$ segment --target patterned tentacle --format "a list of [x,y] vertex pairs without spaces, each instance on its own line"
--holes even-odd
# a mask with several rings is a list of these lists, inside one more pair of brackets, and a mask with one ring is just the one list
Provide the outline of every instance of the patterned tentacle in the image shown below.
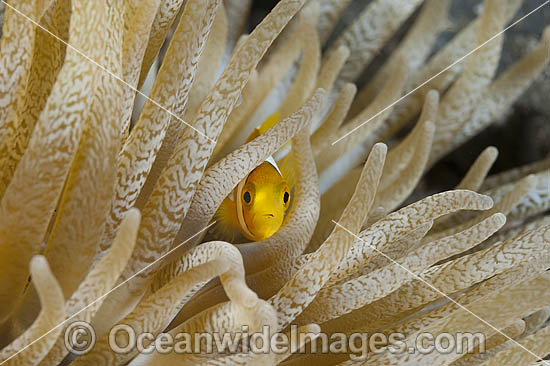
[[[245,127],[252,118],[253,114],[265,96],[264,94],[268,90],[261,82],[257,70],[251,72],[250,78],[246,86],[243,90],[242,96],[240,102],[231,113],[219,136],[215,147],[209,162],[209,166],[218,161],[225,156],[235,148],[235,143],[240,140],[237,136]],[[254,121],[256,128],[258,121]]]
[[[490,215],[499,212],[508,215],[509,212],[520,203],[522,199],[532,191],[537,182],[536,177],[531,175],[523,179],[512,187],[513,188],[503,196],[499,197],[496,195],[487,194],[492,197],[496,203],[491,209],[468,220],[464,220],[456,224],[452,227],[448,229],[440,231],[428,236],[425,240],[432,240],[436,238],[440,238],[445,236],[450,235],[484,219]],[[453,215],[453,219],[461,216],[460,213]],[[467,218],[468,214],[465,215]]]
[[351,83],[349,83],[344,86],[340,92],[332,110],[318,129],[311,135],[311,143],[314,155],[316,156],[320,154],[322,150],[326,148],[344,120],[354,97],[357,89],[355,85]]
[[481,188],[481,191],[488,191],[495,188],[499,187],[518,180],[530,174],[534,174],[546,170],[550,169],[550,157],[537,161],[533,163],[525,165],[505,171],[501,173],[495,174],[488,177],[484,182]]
[[[223,284],[236,305],[248,308],[254,308],[257,298],[244,284],[244,272],[242,268],[242,260],[237,250],[228,243],[220,242],[210,242],[197,248],[186,257],[191,265],[185,269],[181,268],[181,273],[171,281],[144,300],[127,316],[119,323],[129,325],[137,332],[151,332],[157,335],[165,329],[171,318],[178,308],[181,301],[196,284],[204,282],[214,277],[220,276]],[[96,364],[100,360],[104,360],[110,364],[123,364],[138,354],[136,350],[127,354],[118,354],[109,348],[109,335],[105,335],[98,342],[92,353],[78,360],[78,365]],[[122,344],[123,340],[118,340],[118,344]],[[120,338],[126,336],[122,334]]]
[[[4,71],[3,75],[11,75],[1,83],[11,80],[11,88],[7,97],[10,101],[6,108],[0,106],[0,198],[10,181],[17,165],[26,148],[33,129],[46,102],[49,94],[61,67],[65,56],[65,45],[24,18],[20,14],[14,13],[8,6],[8,12],[10,16],[18,18],[17,27],[24,28],[32,27],[15,36],[9,35],[2,39],[3,43],[0,47],[11,48],[10,40],[18,42],[16,55],[5,55],[1,57],[5,60],[14,56],[20,57],[23,66],[14,70]],[[70,16],[70,4],[67,0],[45,1],[43,6],[48,6],[43,16],[34,20],[40,20],[39,24],[67,42]],[[31,55],[26,55],[29,40],[32,48]],[[18,85],[20,74],[27,85]],[[39,11],[40,5],[36,3],[34,11]],[[23,34],[27,35],[22,40],[19,36]],[[32,18],[33,14],[22,12]],[[26,2],[21,2],[20,7],[24,7]],[[41,46],[33,47],[33,43]],[[10,20],[8,27],[12,27]]]
[[297,257],[286,263],[283,263],[277,266],[273,266],[263,271],[247,277],[247,282],[261,298],[269,298],[275,295],[281,287],[293,277],[298,271],[301,268],[311,259],[312,255],[311,253]]
[[429,0],[424,3],[422,10],[411,29],[408,31],[406,37],[388,60],[380,70],[378,70],[372,80],[359,92],[357,97],[354,101],[350,114],[354,116],[366,105],[373,100],[377,93],[381,84],[391,76],[391,70],[393,70],[399,57],[403,57],[408,66],[409,70],[416,70],[421,67],[432,48],[439,33],[448,26],[449,22],[447,15],[450,4],[449,0]]
[[[494,37],[502,30],[506,22],[506,8],[500,1],[486,0],[484,6],[477,35],[476,44],[479,48],[465,60],[464,70],[461,76],[444,96],[442,100],[439,113],[438,130],[434,141],[434,145],[430,160],[430,164],[434,162],[444,154],[448,152],[456,134],[462,129],[467,120],[467,117],[474,108],[478,99],[490,83],[496,72],[502,47],[503,36]],[[521,0],[508,0],[509,5],[513,2],[521,3]]]
[[319,3],[320,11],[320,15],[317,27],[318,32],[321,43],[323,46],[326,43],[332,31],[336,25],[339,20],[341,15],[350,2],[350,0],[315,0]]
[[10,135],[5,133],[10,129],[17,130],[17,110],[26,86],[26,79],[30,71],[33,60],[33,51],[34,43],[38,28],[29,20],[22,18],[22,14],[39,23],[42,16],[53,0],[42,2],[36,2],[28,0],[24,0],[16,3],[9,3],[4,12],[3,34],[0,46],[2,52],[0,56],[0,69],[3,75],[11,75],[0,80],[0,134],[0,145]]
[[[443,321],[449,322],[449,316],[460,314],[465,314],[460,305],[469,309],[478,302],[497,296],[502,293],[506,293],[503,289],[516,286],[522,282],[529,281],[539,276],[544,270],[544,261],[537,260],[532,263],[522,263],[517,268],[496,276],[484,282],[463,296],[456,299],[460,306],[455,302],[448,303],[447,305],[431,310],[419,317],[415,317],[411,320],[400,325],[385,329],[383,333],[400,332],[409,335],[409,340],[414,334],[427,329],[432,329]],[[491,334],[495,329],[491,329],[485,334]],[[481,315],[484,320],[490,317]],[[482,324],[477,317],[476,319],[478,324]],[[513,319],[521,317],[518,315],[511,318]],[[550,263],[546,257],[546,264]],[[500,327],[502,330],[506,325]],[[473,312],[479,314],[477,310]],[[471,327],[467,329],[476,329]],[[488,322],[492,323],[492,320]]]
[[[384,187],[395,180],[401,171],[409,162],[415,150],[417,135],[427,120],[434,121],[437,119],[437,112],[439,100],[437,91],[431,91],[426,97],[423,110],[415,129],[399,144],[389,151],[384,168],[384,173],[381,179],[380,187]],[[327,206],[327,212],[335,213],[331,216],[337,217],[343,208],[342,202],[348,201],[344,198],[340,201],[337,197],[349,197],[352,191],[345,187],[350,187],[352,182],[356,182],[358,177],[357,168],[348,173],[336,183],[332,185],[330,189],[323,194],[322,201],[327,201],[322,204],[322,210]],[[319,230],[325,231],[327,236],[328,234],[325,229],[328,225],[318,225]],[[330,221],[331,217],[321,214],[321,220]],[[339,208],[334,207],[335,203]],[[317,240],[317,235],[313,237]]]
[[[439,334],[443,332],[454,334],[461,329],[467,329],[472,332],[482,332],[486,334],[495,331],[493,327],[501,330],[510,324],[510,319],[516,319],[527,315],[531,308],[539,306],[550,299],[550,294],[539,293],[550,281],[550,274],[543,274],[536,278],[525,281],[517,286],[508,289],[500,293],[491,295],[480,301],[468,304],[468,311],[460,309],[453,312],[440,321],[430,326],[426,327],[421,331],[428,331],[432,334]],[[419,361],[418,355],[392,355],[388,352],[381,355],[376,355],[369,361],[385,363],[390,360],[405,365],[417,365]],[[432,364],[447,364],[462,356],[455,351],[446,354],[434,352],[427,357],[423,355],[422,360],[429,359]],[[408,338],[407,346],[413,342],[415,335],[411,334]],[[496,305],[500,311],[494,311]]]
[[[422,67],[413,75],[406,88],[407,92],[419,87],[420,88],[398,104],[382,130],[378,132],[379,138],[386,139],[391,137],[419,112],[425,97],[428,92],[433,89],[437,90],[442,93],[457,79],[462,72],[464,67],[464,62],[455,62],[462,58],[475,48],[476,38],[481,21],[479,17],[461,31]],[[506,21],[509,21],[523,2],[515,1],[502,3],[505,13]],[[440,71],[447,69],[447,70],[439,75]]]
[[[324,60],[322,65],[317,84],[317,88],[321,88],[329,92],[331,91],[340,72],[350,54],[349,48],[342,46],[330,52],[327,56],[326,60]],[[345,85],[351,84],[350,82]]]
[[143,57],[143,61],[141,65],[141,70],[139,77],[138,87],[141,88],[154,61],[158,54],[171,26],[176,18],[181,6],[186,2],[183,0],[160,0],[160,7],[156,10],[150,33],[149,40]]
[[507,70],[490,85],[486,89],[477,102],[476,107],[464,124],[461,129],[454,137],[447,150],[454,149],[489,126],[491,122],[503,117],[504,114],[513,103],[527,88],[532,82],[544,69],[550,59],[548,49],[550,46],[550,27],[547,27],[537,48],[527,55],[514,65]]
[[353,194],[362,171],[361,166],[351,170],[342,178],[334,184],[325,192],[321,195],[321,208],[320,217],[315,229],[312,239],[307,247],[306,252],[312,252],[318,249],[327,238],[332,231],[335,225],[333,221],[339,218]]
[[[387,109],[387,107],[397,99],[401,93],[406,80],[408,71],[403,63],[399,63],[391,79],[387,81],[382,90],[378,95],[375,100],[350,122],[344,124],[338,131],[337,136],[334,136],[330,146],[323,150],[320,155],[316,157],[318,172],[324,172],[337,159],[343,156],[368,137],[374,128],[381,124],[390,112],[391,108]],[[370,121],[364,125],[364,121]],[[386,108],[384,112],[380,112]]]
[[338,47],[342,45],[346,46],[352,51],[344,67],[340,76],[340,80],[350,82],[354,81],[359,75],[363,69],[374,57],[400,25],[407,19],[422,2],[421,0],[390,0],[388,1],[376,0],[367,5],[365,9],[347,29],[343,32],[333,46]]
[[315,297],[317,293],[331,277],[332,269],[331,267],[340,263],[353,243],[354,239],[346,230],[353,232],[358,232],[367,215],[374,198],[376,190],[380,177],[387,149],[384,144],[377,144],[373,149],[365,166],[355,192],[343,213],[339,223],[343,226],[336,227],[324,244],[312,255],[310,259],[280,290],[270,301],[274,306],[278,314],[278,322],[280,330],[299,315],[303,310]]
[[[260,106],[268,95],[288,74],[299,56],[304,43],[301,36],[295,32],[292,36],[287,38],[265,62],[265,64],[259,66],[259,71],[255,70],[253,71],[240,99],[240,104],[234,108],[222,130],[216,144],[213,154],[212,162],[215,162],[235,148],[235,141],[239,142],[247,137],[251,130],[249,127],[254,128],[258,126],[258,121],[252,119],[254,113]],[[242,43],[246,40],[247,36],[243,36]],[[305,18],[300,18],[302,22]]]
[[420,67],[418,71],[412,75],[405,88],[406,91],[416,90],[406,98],[396,105],[391,115],[389,116],[387,121],[376,134],[378,139],[387,139],[393,136],[410,121],[413,117],[419,113],[425,100],[427,93],[433,90],[443,93],[461,74],[463,67],[463,63],[458,63],[441,74],[434,78],[437,74],[473,49],[476,37],[476,32],[480,22],[479,18],[461,31],[429,60],[424,66]]
[[461,181],[456,187],[456,189],[466,189],[474,191],[478,191],[485,179],[490,169],[496,160],[498,156],[498,149],[492,146],[485,149],[478,157],[474,163],[470,168],[467,173]]
[[[112,246],[106,254],[94,267],[86,276],[66,304],[65,309],[65,313],[68,319],[65,327],[62,327],[65,335],[66,326],[75,321],[85,321],[90,323],[105,297],[113,288],[118,278],[122,272],[131,254],[134,247],[140,220],[140,215],[138,209],[131,209],[124,218]],[[66,346],[64,337],[59,337],[57,341],[48,354],[40,364],[44,366],[59,364],[69,352]],[[101,319],[104,323],[107,319]]]
[[[481,186],[482,185],[487,174],[496,160],[498,155],[498,150],[494,147],[490,146],[485,149],[478,157],[459,184],[454,189],[463,189],[475,191],[478,191]],[[445,216],[437,220],[434,226],[434,231],[446,229],[452,226],[450,223],[452,220],[453,215]]]
[[[191,121],[200,102],[211,88],[215,80],[225,45],[227,33],[227,19],[223,6],[220,5],[213,23],[198,64],[191,84],[192,86],[188,94],[188,100],[186,104],[181,105],[178,109],[183,115],[184,121]],[[182,130],[187,127],[183,122],[175,118],[171,118],[166,134],[149,173],[136,201],[136,207],[143,208],[145,205],[161,173],[173,152]],[[176,100],[180,100],[179,96]]]
[[152,164],[149,172],[137,197],[135,200],[134,206],[142,210],[146,204],[157,181],[171,155],[173,152],[178,139],[183,129],[188,127],[178,119],[172,118],[169,123],[161,142],[159,142],[160,146]]
[[521,334],[522,339],[523,338],[527,337],[536,332],[542,328],[546,327],[546,323],[550,317],[550,306],[546,306],[541,309],[530,315],[525,319],[525,323],[524,330]]
[[[484,261],[482,255],[474,255],[467,260],[463,259],[456,261],[457,266],[455,271],[450,263],[433,267],[421,274],[419,279],[415,279],[387,297],[324,324],[322,328],[329,332],[339,331],[346,329],[361,331],[372,331],[385,328],[386,333],[403,331],[406,335],[410,328],[414,331],[424,328],[424,323],[430,322],[432,317],[428,318],[422,317],[423,313],[401,326],[386,328],[397,321],[416,313],[429,303],[440,298],[442,294],[452,294],[480,282],[482,283],[472,291],[465,300],[459,300],[466,307],[469,301],[481,298],[494,291],[498,291],[519,282],[529,276],[543,271],[550,262],[549,256],[543,257],[529,256],[524,252],[513,260],[509,261],[513,254],[501,259],[497,255],[492,257],[490,262]],[[473,268],[472,275],[464,276],[464,268]],[[472,265],[467,267],[458,264],[466,261]],[[425,284],[430,284],[442,292],[440,293]],[[437,318],[440,312],[435,312],[432,318]],[[487,271],[491,266],[495,268],[491,271]],[[365,324],[358,328],[356,324]],[[440,272],[447,272],[441,277]],[[446,312],[445,308],[437,311]],[[433,280],[440,277],[440,281]],[[446,271],[447,267],[451,271]]]
[[[302,349],[308,343],[315,340],[318,336],[320,332],[319,325],[314,324],[303,326],[298,328],[293,336],[297,337],[298,341],[297,344],[291,344],[288,350],[285,352],[275,354],[271,364],[269,361],[263,358],[268,357],[261,354],[251,354],[241,353],[220,357],[206,362],[205,365],[220,366],[242,366],[265,365],[278,365],[293,354]],[[290,337],[288,332],[286,337]]]
[[[447,324],[444,323],[436,326],[437,328],[446,330],[453,327],[456,332],[457,326],[466,326],[473,321],[477,321],[479,325],[467,328],[476,331],[482,331],[486,334],[495,334],[496,330],[493,328],[502,329],[506,329],[516,319],[524,317],[537,309],[550,298],[547,294],[537,294],[537,289],[542,287],[550,281],[550,276],[547,274],[542,274],[532,280],[524,281],[518,285],[501,292],[497,295],[484,299],[477,304],[470,305],[473,313],[479,316],[485,316],[490,325],[483,322],[480,325],[478,318],[460,311],[452,315]],[[490,305],[499,302],[501,309],[497,312],[488,310]],[[526,291],[530,291],[528,294],[524,295]]]
[[399,177],[387,186],[380,189],[373,205],[378,208],[383,207],[383,211],[378,211],[378,213],[383,212],[390,212],[399,206],[412,192],[418,183],[423,174],[424,169],[428,160],[432,146],[432,143],[436,130],[435,124],[430,121],[426,121],[419,132],[414,152],[408,165],[400,172]]
[[[279,108],[282,118],[289,116],[305,103],[314,91],[316,85],[320,67],[321,59],[321,48],[315,27],[319,13],[319,9],[315,2],[312,6],[308,6],[300,15],[300,25],[296,30],[300,36],[303,52],[301,63],[293,83],[285,98],[282,102]],[[328,92],[330,90],[324,89]]]
[[[61,193],[82,133],[82,126],[91,108],[91,99],[94,77],[99,71],[92,63],[82,61],[82,56],[72,49],[68,49],[64,64],[57,78],[47,102],[35,127],[27,148],[0,203],[0,216],[3,218],[0,223],[0,257],[3,261],[0,277],[0,301],[3,305],[0,309],[0,323],[4,320],[11,310],[28,277],[27,265],[32,255],[36,253],[46,233],[49,222]],[[100,3],[83,1],[73,1],[68,43],[85,54],[94,56],[101,52],[101,39],[95,30],[104,20],[96,10]],[[74,80],[79,80],[79,88],[73,88]]]
[[[171,120],[170,114],[160,110],[156,103],[165,106],[177,116],[182,116],[185,108],[187,98],[201,53],[205,45],[220,0],[209,0],[208,4],[197,0],[192,0],[187,3],[180,23],[174,34],[166,53],[166,61],[161,67],[151,93],[151,100],[147,101],[133,130],[120,152],[115,190],[115,196],[107,220],[105,232],[101,245],[101,252],[109,247],[116,233],[117,228],[125,212],[134,205],[143,186],[156,156],[160,148]],[[173,124],[181,127],[178,121]],[[195,29],[202,29],[196,33]]]
[[[539,360],[539,357],[544,356],[550,346],[550,327],[547,326],[536,333],[518,342],[522,347],[510,342],[509,346],[501,352],[497,353],[494,357],[483,363],[483,366],[497,366],[505,364],[524,365],[528,365]],[[526,349],[532,352],[524,351]]]
[[524,338],[534,333],[541,328],[543,328],[550,317],[550,306],[545,306],[545,307],[530,315],[525,320],[525,325],[522,332],[520,333],[522,338]]
[[391,263],[391,261],[387,258],[391,258],[395,260],[402,258],[419,245],[423,237],[425,237],[432,227],[433,222],[431,221],[422,225],[408,233],[402,238],[393,243],[384,254],[387,256],[379,255],[375,257],[364,267],[359,270],[353,277],[361,276],[369,273],[379,268],[381,268]]
[[398,179],[401,172],[410,162],[416,150],[416,144],[420,134],[424,128],[424,124],[428,121],[437,122],[437,114],[439,103],[439,95],[437,91],[433,90],[426,95],[426,97],[421,115],[412,131],[396,146],[389,151],[381,181],[380,188],[385,188],[391,183]]
[[225,0],[224,3],[226,10],[227,14],[228,30],[228,37],[227,41],[230,48],[234,47],[236,45],[239,38],[244,32],[244,29],[247,24],[249,12],[252,4],[252,0]]
[[[65,188],[57,208],[57,214],[44,253],[63,290],[65,298],[70,298],[87,273],[92,262],[104,229],[105,216],[110,206],[116,175],[116,165],[120,144],[120,122],[122,118],[122,111],[118,102],[123,96],[123,85],[116,78],[100,69],[95,67],[92,89],[88,96],[91,101],[90,107],[92,111],[83,122],[82,136],[69,173],[65,183]],[[98,49],[94,56],[97,62],[118,77],[122,76],[123,8],[123,0],[112,0],[104,4],[97,3],[94,9],[95,15],[100,20],[94,30]]]
[[226,12],[222,2],[214,20],[211,31],[198,65],[195,78],[193,82],[186,108],[184,119],[188,121],[193,120],[195,114],[201,102],[213,86],[216,80],[226,46],[228,34],[228,21]]
[[537,177],[533,175],[529,175],[512,186],[510,190],[501,196],[497,194],[487,194],[494,198],[495,203],[494,207],[480,215],[472,215],[470,219],[468,220],[469,213],[464,213],[464,216],[460,215],[463,213],[457,213],[452,219],[457,219],[461,217],[467,217],[456,224],[454,227],[434,233],[435,234],[430,235],[431,238],[442,237],[450,234],[465,227],[482,220],[493,213],[500,212],[507,215],[508,221],[510,220],[509,213],[521,203],[526,197],[527,199],[537,184]]
[[126,5],[124,16],[125,27],[123,39],[122,62],[122,79],[133,87],[123,86],[124,95],[122,107],[123,113],[121,131],[124,142],[128,136],[132,113],[133,106],[136,95],[135,89],[138,85],[142,63],[149,38],[153,22],[161,1],[159,0],[143,1],[135,4],[131,1],[125,1]]
[[[193,335],[197,332],[219,333],[218,334],[239,332],[243,332],[243,326],[247,326],[249,333],[261,332],[264,325],[267,325],[272,332],[276,327],[276,314],[272,306],[267,302],[263,300],[258,300],[255,305],[247,308],[241,308],[230,301],[206,310],[196,316],[170,331],[172,335],[183,332]],[[201,347],[203,353],[158,355],[158,360],[161,361],[160,365],[195,365],[199,362],[204,362],[219,355],[218,351],[207,353],[205,348]],[[237,355],[237,359],[242,357],[246,359],[251,357],[253,361],[258,356],[264,362],[257,362],[252,364],[272,364],[273,354],[270,353],[266,355],[261,355],[245,354],[241,356]]]
[[531,221],[526,224],[511,228],[501,230],[495,235],[491,238],[480,245],[479,249],[484,249],[498,242],[508,240],[520,235],[528,231],[534,230],[535,228],[550,225],[550,215],[547,215]]
[[523,333],[525,326],[525,322],[521,319],[516,321],[511,325],[502,330],[501,333],[497,333],[485,340],[485,352],[481,353],[477,353],[473,350],[460,358],[451,364],[451,366],[471,366],[478,365],[491,358],[506,347],[514,342],[509,339],[514,339]]
[[401,259],[397,259],[395,263],[391,263],[366,275],[353,279],[341,284],[321,290],[318,297],[312,302],[308,308],[296,321],[300,324],[315,322],[321,323],[360,308],[387,295],[396,290],[413,276],[423,272],[426,268],[451,255],[459,253],[485,240],[505,224],[505,216],[501,214],[495,214],[483,222],[454,235],[438,240],[414,250]]
[[345,259],[332,274],[329,285],[335,283],[352,275],[362,267],[368,264],[372,258],[376,257],[378,252],[384,252],[389,244],[397,240],[418,227],[446,214],[460,210],[486,210],[492,207],[493,202],[491,198],[471,191],[448,191],[428,197],[412,204],[388,215],[361,233]]
[[[295,345],[292,345],[290,349],[286,352],[277,355],[275,361],[275,365],[279,364],[288,358],[299,350],[304,349],[304,346],[308,343],[314,342],[317,337],[318,337],[321,330],[319,326],[315,324],[310,324],[299,327],[296,331],[296,334],[299,340],[299,344],[296,345],[297,349],[294,348]],[[307,335],[307,337],[301,337],[301,335]]]
[[[460,271],[467,269],[472,269],[470,277],[482,279],[487,277],[479,277],[480,275],[487,276],[493,275],[509,269],[522,261],[527,261],[537,255],[542,255],[548,251],[544,246],[540,246],[544,239],[548,234],[548,226],[543,226],[520,234],[515,237],[500,243],[496,243],[493,247],[458,259],[457,260],[437,267],[430,276],[434,284],[438,283],[442,284],[450,273],[457,273],[448,278],[459,276]],[[488,273],[486,268],[491,268]],[[534,248],[533,252],[528,251]],[[476,266],[481,267],[476,269]]]
[[539,173],[535,175],[536,181],[534,188],[525,196],[521,200],[517,205],[512,208],[508,215],[510,221],[517,225],[522,220],[535,216],[546,211],[550,208],[550,188],[548,183],[550,180],[550,170]]
[[[194,0],[187,3],[184,12],[182,21],[177,28],[167,52],[170,56],[169,62],[163,63],[152,92],[158,96],[157,101],[170,102],[162,104],[170,106],[176,115],[182,115],[195,70],[219,4],[220,0],[211,0],[206,7],[203,1]],[[122,150],[119,163],[115,198],[109,215],[101,249],[108,248],[111,242],[110,238],[120,221],[120,215],[127,211],[135,201],[162,141],[169,121],[169,115],[162,112],[159,119],[157,107],[149,101],[150,105],[146,104],[138,121]],[[108,316],[108,314],[116,314],[121,318],[130,311],[143,294],[145,273],[141,274],[109,296],[103,304],[98,317]],[[150,226],[152,221],[150,211],[146,206],[142,211],[142,219],[135,249],[130,260],[121,277],[120,281],[133,276],[148,264],[159,258],[143,253],[146,243],[153,245],[156,240],[147,241],[152,232],[157,233],[161,230],[152,230]],[[129,290],[134,286],[141,290],[133,292]],[[186,52],[181,52],[178,48],[180,44]],[[201,28],[201,32],[194,31]],[[132,292],[130,296],[126,291]]]

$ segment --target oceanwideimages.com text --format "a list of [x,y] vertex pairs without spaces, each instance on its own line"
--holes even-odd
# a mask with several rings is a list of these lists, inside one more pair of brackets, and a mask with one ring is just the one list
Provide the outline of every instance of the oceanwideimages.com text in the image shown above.
[[[238,332],[216,333],[165,333],[137,332],[128,324],[117,324],[105,336],[112,351],[121,354],[135,353],[146,354],[156,353],[161,354],[175,353],[179,354],[264,353],[284,354],[289,352],[298,353],[349,354],[352,360],[366,360],[370,355],[388,352],[396,354],[405,353],[429,354],[435,352],[442,354],[457,353],[485,352],[485,335],[481,333],[448,333],[432,334],[427,332],[419,333],[412,339],[400,333],[385,334],[381,333],[311,333],[299,332],[297,325],[291,325],[289,331],[284,333],[271,331],[269,326],[264,326],[260,332],[252,332],[245,324]],[[92,351],[97,341],[97,336],[92,326],[88,323],[78,321],[68,325],[65,331],[65,345],[73,354],[82,355]]]

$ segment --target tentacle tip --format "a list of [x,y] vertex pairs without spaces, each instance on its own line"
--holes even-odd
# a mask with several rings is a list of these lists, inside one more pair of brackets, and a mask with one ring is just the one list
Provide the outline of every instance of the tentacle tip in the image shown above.
[[432,89],[426,94],[426,98],[430,104],[435,104],[439,103],[440,95],[439,91],[435,89]]
[[375,144],[372,149],[377,152],[381,153],[386,154],[388,149],[386,144],[381,142],[379,142]]
[[486,153],[491,159],[495,159],[498,157],[499,151],[495,146],[490,146],[485,149]]
[[425,131],[430,134],[435,132],[436,128],[436,127],[435,123],[429,120],[425,122],[424,127]]
[[30,266],[31,272],[35,272],[48,268],[48,263],[46,258],[42,255],[34,255],[30,261]]
[[341,54],[343,58],[348,59],[351,53],[350,49],[346,46],[344,45],[342,45],[338,47],[337,52]]
[[372,148],[371,152],[369,153],[373,154],[373,156],[379,155],[381,159],[386,159],[386,156],[388,152],[388,145],[382,142],[377,142]]
[[345,84],[343,88],[346,89],[346,93],[347,92],[353,96],[357,93],[357,88],[356,84],[352,83],[353,82],[349,82]]
[[535,185],[536,185],[538,181],[538,177],[534,174],[530,174],[524,178],[524,183],[532,187],[533,189]]
[[318,2],[309,2],[307,6],[302,10],[302,14],[301,14],[304,18],[305,19],[310,19],[316,21],[319,16],[320,12],[320,7]]
[[479,209],[481,210],[485,210],[489,209],[493,207],[494,203],[493,199],[489,196],[480,194],[478,194],[479,200]]
[[126,218],[132,222],[135,222],[140,220],[141,218],[141,213],[139,209],[135,207],[131,208],[130,208],[126,214]]
[[315,91],[315,97],[322,100],[326,96],[327,92],[324,88],[317,88]]
[[493,215],[492,216],[499,225],[502,226],[506,223],[507,219],[506,215],[502,213],[498,212]]

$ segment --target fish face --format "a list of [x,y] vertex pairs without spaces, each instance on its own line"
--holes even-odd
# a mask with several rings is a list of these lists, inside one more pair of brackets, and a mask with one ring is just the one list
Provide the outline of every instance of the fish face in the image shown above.
[[279,230],[283,222],[285,214],[290,202],[290,193],[288,185],[276,169],[269,163],[265,162],[250,173],[242,190],[239,198],[242,203],[244,223],[245,227],[241,227],[241,231],[248,239],[257,241],[265,239],[269,237]]

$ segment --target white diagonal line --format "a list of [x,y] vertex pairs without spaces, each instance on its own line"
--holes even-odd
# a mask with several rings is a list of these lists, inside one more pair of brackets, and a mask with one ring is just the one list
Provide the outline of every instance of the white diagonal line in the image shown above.
[[24,18],[31,23],[56,39],[67,47],[71,49],[94,65],[132,90],[142,96],[155,105],[167,113],[172,117],[176,119],[216,145],[216,141],[206,135],[202,132],[191,125],[159,103],[143,93],[120,77],[79,50],[65,41],[55,34],[44,27],[28,16],[9,4],[4,0],[0,0],[4,4],[16,13]]
[[[400,267],[410,274],[416,279],[425,284],[435,291],[439,294],[447,299],[463,310],[472,315],[479,320],[503,336],[510,341],[511,341],[524,350],[537,358],[537,360],[542,360],[544,356],[540,356],[531,351],[507,335],[485,320],[480,317],[464,306],[459,303],[437,288],[414,273],[404,266],[388,256],[374,246],[373,246],[368,243],[363,239],[334,220],[332,220],[333,223],[347,232],[354,237],[362,242],[370,248],[382,255],[387,259]],[[542,365],[550,366],[550,362],[544,361]]]
[[490,42],[534,13],[546,5],[550,3],[550,0],[547,0],[542,4],[507,27],[493,36],[489,39],[466,54],[433,76],[392,103],[377,113],[336,140],[330,145],[334,145],[356,131],[370,121],[377,117],[381,114],[424,86],[437,77],[451,68],[465,59]]
[[213,220],[213,222],[184,241],[161,256],[157,259],[140,270],[104,294],[81,309],[68,317],[63,321],[18,351],[0,363],[2,365],[7,362],[11,359],[49,334],[66,323],[71,319],[78,315],[99,301],[100,301],[113,292],[128,282],[132,279],[145,271],[175,251],[190,240],[208,229],[217,222]]

